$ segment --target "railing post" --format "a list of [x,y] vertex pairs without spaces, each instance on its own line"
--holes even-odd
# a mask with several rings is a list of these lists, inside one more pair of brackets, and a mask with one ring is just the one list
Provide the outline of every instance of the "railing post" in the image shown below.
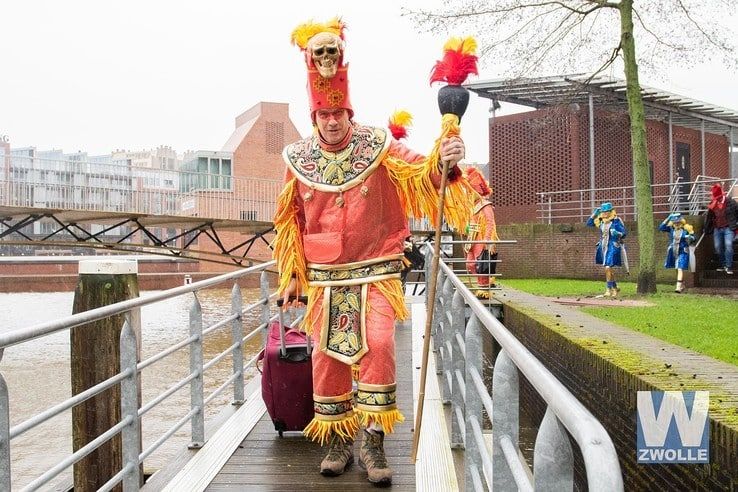
[[138,401],[139,385],[137,367],[137,336],[128,315],[120,335],[120,370],[130,372],[127,378],[121,381],[121,419],[130,418],[131,422],[121,430],[122,452],[122,467],[130,469],[122,479],[123,491],[128,492],[137,491],[143,483],[139,463],[140,439],[140,422],[138,416]]
[[548,195],[548,217],[547,224],[549,224],[549,226],[552,222],[552,199],[551,195]]
[[[11,490],[10,444],[10,438],[9,433],[10,429],[9,420],[9,394],[7,384],[2,374],[0,374],[0,489],[5,490]],[[5,349],[0,349],[0,362],[1,360]]]
[[[438,325],[441,329],[443,369],[442,400],[444,404],[451,402],[454,376],[453,372],[454,364],[454,327],[452,321],[452,315],[451,308],[453,292],[453,285],[450,278],[446,277],[443,283],[441,291],[438,315]],[[440,282],[442,277],[438,277]]]
[[[433,310],[433,318],[431,326],[431,334],[433,341],[433,349],[436,355],[436,372],[438,375],[443,374],[445,368],[444,366],[443,335],[440,323],[440,320],[443,312],[440,300],[441,289],[436,288],[436,298],[430,301],[426,298],[426,302],[432,302]],[[437,274],[437,285],[443,285],[443,274],[440,267]],[[430,290],[426,290],[426,296],[427,296]]]
[[583,203],[584,198],[584,194],[583,190],[580,190],[579,193],[580,213],[580,217],[579,215],[580,222],[584,222],[586,217],[585,215],[584,202]]
[[[482,375],[482,347],[481,324],[477,316],[473,314],[466,326],[465,345],[466,368],[465,373],[466,389],[465,412],[465,439],[466,443],[465,450],[465,482],[467,490],[472,490],[475,471],[483,470],[482,459],[474,434],[474,429],[471,423],[475,419],[479,424],[479,428],[482,428],[482,401],[473,382],[472,372],[476,370],[478,374]],[[497,409],[493,403],[493,412]]]
[[196,449],[202,447],[204,443],[204,420],[203,355],[202,312],[200,302],[195,294],[190,311],[190,335],[197,337],[190,345],[190,374],[197,374],[190,382],[191,406],[191,410],[198,409],[193,415],[191,419],[191,442],[188,447],[191,449]]
[[232,344],[235,345],[232,353],[233,367],[233,374],[238,374],[234,380],[234,386],[233,390],[234,394],[233,401],[233,405],[241,405],[244,401],[244,373],[243,346],[242,341],[243,337],[242,314],[242,303],[241,290],[237,283],[234,284],[231,295],[232,313],[234,315],[238,314],[238,317],[232,321]]
[[[452,350],[452,363],[453,373],[451,393],[452,408],[451,415],[451,448],[462,448],[464,445],[462,434],[463,430],[455,415],[464,415],[465,407],[464,395],[457,379],[455,376],[458,371],[462,376],[465,374],[465,359],[460,347],[456,339],[456,333],[460,334],[464,337],[465,305],[463,297],[458,289],[453,295],[450,312],[452,320],[451,338],[450,336]],[[468,384],[465,391],[469,390]]]
[[269,297],[270,293],[269,284],[267,273],[263,271],[260,276],[260,298],[263,302],[261,309],[261,323],[264,327],[261,334],[262,342],[262,346],[266,346],[266,342],[268,333],[268,326],[270,318],[270,312]]
[[493,440],[493,489],[497,491],[517,490],[517,486],[503,452],[500,442],[502,438],[508,438],[515,449],[519,448],[518,438],[519,434],[519,393],[518,372],[517,368],[503,349],[498,355],[494,366],[493,377],[493,413],[492,418]]
[[540,425],[535,444],[533,461],[534,469],[534,490],[555,492],[562,491],[570,491],[574,489],[573,470],[573,454],[570,441],[564,427],[549,406]]

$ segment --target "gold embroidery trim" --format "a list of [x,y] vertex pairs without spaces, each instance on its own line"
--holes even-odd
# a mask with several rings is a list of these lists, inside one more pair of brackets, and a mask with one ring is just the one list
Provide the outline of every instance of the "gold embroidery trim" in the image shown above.
[[322,396],[316,395],[318,394],[313,394],[313,401],[320,403],[336,403],[345,401],[349,400],[353,398],[353,392],[348,392],[341,395],[330,397]]
[[396,391],[396,383],[385,384],[381,385],[375,384],[363,383],[359,382],[357,386],[358,391],[373,392],[385,392]]
[[307,186],[320,191],[332,193],[342,193],[362,184],[366,179],[374,173],[386,156],[392,140],[389,136],[390,132],[386,129],[382,129],[387,135],[381,150],[375,159],[365,170],[355,177],[347,181],[340,185],[331,185],[313,182],[299,172],[299,171],[291,161],[287,152],[288,146],[283,150],[282,155],[284,161],[296,179]]
[[366,329],[366,310],[367,302],[368,284],[363,284],[361,289],[360,329],[362,341],[362,347],[357,353],[350,357],[333,351],[328,351],[328,341],[330,322],[330,311],[331,287],[325,287],[323,294],[322,316],[320,340],[319,349],[328,356],[346,364],[351,365],[360,360],[369,349],[367,342]]
[[341,414],[333,415],[329,415],[325,414],[315,413],[314,418],[315,420],[326,421],[339,421],[347,419],[353,417],[354,411],[352,410]]
[[306,267],[320,270],[339,270],[355,268],[393,260],[398,260],[403,258],[403,254],[398,254],[387,255],[375,258],[341,264],[324,264],[308,263]]
[[308,285],[312,287],[353,286],[366,284],[394,278],[399,278],[404,265],[400,254],[400,258],[387,261],[380,261],[376,260],[354,268],[347,268],[342,265],[338,265],[337,268],[325,269],[308,268],[307,273]]

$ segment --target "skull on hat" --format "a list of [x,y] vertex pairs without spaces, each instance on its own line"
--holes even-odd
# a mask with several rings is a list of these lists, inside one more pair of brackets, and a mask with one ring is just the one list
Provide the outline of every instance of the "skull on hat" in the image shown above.
[[312,37],[309,41],[307,46],[307,50],[311,57],[314,65],[322,77],[327,78],[331,78],[336,75],[339,64],[341,52],[341,40],[339,36],[328,32],[321,32]]

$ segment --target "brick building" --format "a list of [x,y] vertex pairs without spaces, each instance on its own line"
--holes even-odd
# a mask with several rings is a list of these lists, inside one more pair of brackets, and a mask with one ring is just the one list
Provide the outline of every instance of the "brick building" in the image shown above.
[[[274,203],[284,176],[285,166],[281,155],[284,145],[302,138],[289,117],[289,107],[288,103],[259,102],[235,118],[235,129],[221,149],[222,153],[232,154],[231,175],[234,179],[229,192],[234,194],[237,202],[242,199],[240,220],[254,220],[257,216],[257,210],[261,210],[259,203]],[[229,248],[248,240],[250,235],[237,231],[218,231],[218,239]],[[263,260],[271,259],[271,251],[264,240],[257,240],[248,252],[248,257]],[[201,234],[196,249],[218,253],[221,249],[207,236]],[[208,262],[200,262],[200,271],[223,271],[233,269],[227,265]],[[218,211],[212,211],[201,216],[217,216]],[[248,178],[240,188],[241,178]],[[258,217],[259,221],[264,221],[265,217]],[[208,196],[212,198],[212,190]]]
[[[467,86],[484,98],[534,107],[534,111],[491,118],[489,128],[490,154],[489,164],[490,182],[495,190],[492,200],[496,207],[497,220],[503,224],[539,221],[539,192],[627,187],[633,185],[633,173],[629,123],[623,82],[616,79],[600,78],[588,82],[572,75],[537,79],[501,80],[475,83]],[[647,147],[652,183],[692,182],[700,175],[727,179],[731,176],[730,151],[738,134],[738,112],[729,110],[654,89],[644,88],[647,124]],[[576,192],[569,199],[577,201]]]

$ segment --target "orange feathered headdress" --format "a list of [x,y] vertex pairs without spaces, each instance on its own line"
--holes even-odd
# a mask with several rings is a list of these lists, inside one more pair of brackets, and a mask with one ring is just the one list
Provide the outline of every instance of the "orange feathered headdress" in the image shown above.
[[484,197],[489,195],[493,192],[487,181],[482,174],[477,168],[473,167],[469,167],[464,170],[464,176],[467,181],[474,190],[480,195]]
[[408,129],[412,124],[412,115],[408,112],[404,110],[398,110],[392,114],[389,120],[388,127],[393,137],[397,140],[408,137]]
[[[344,63],[344,36],[345,24],[338,16],[325,23],[318,23],[311,21],[302,24],[294,29],[291,35],[292,44],[298,46],[304,54],[308,72],[307,86],[310,103],[311,116],[319,109],[344,108],[353,116],[353,109],[349,98],[348,65]],[[329,33],[340,38],[340,53],[336,75],[329,78],[325,78],[321,76],[314,64],[311,53],[308,49],[310,39],[320,33]]]

